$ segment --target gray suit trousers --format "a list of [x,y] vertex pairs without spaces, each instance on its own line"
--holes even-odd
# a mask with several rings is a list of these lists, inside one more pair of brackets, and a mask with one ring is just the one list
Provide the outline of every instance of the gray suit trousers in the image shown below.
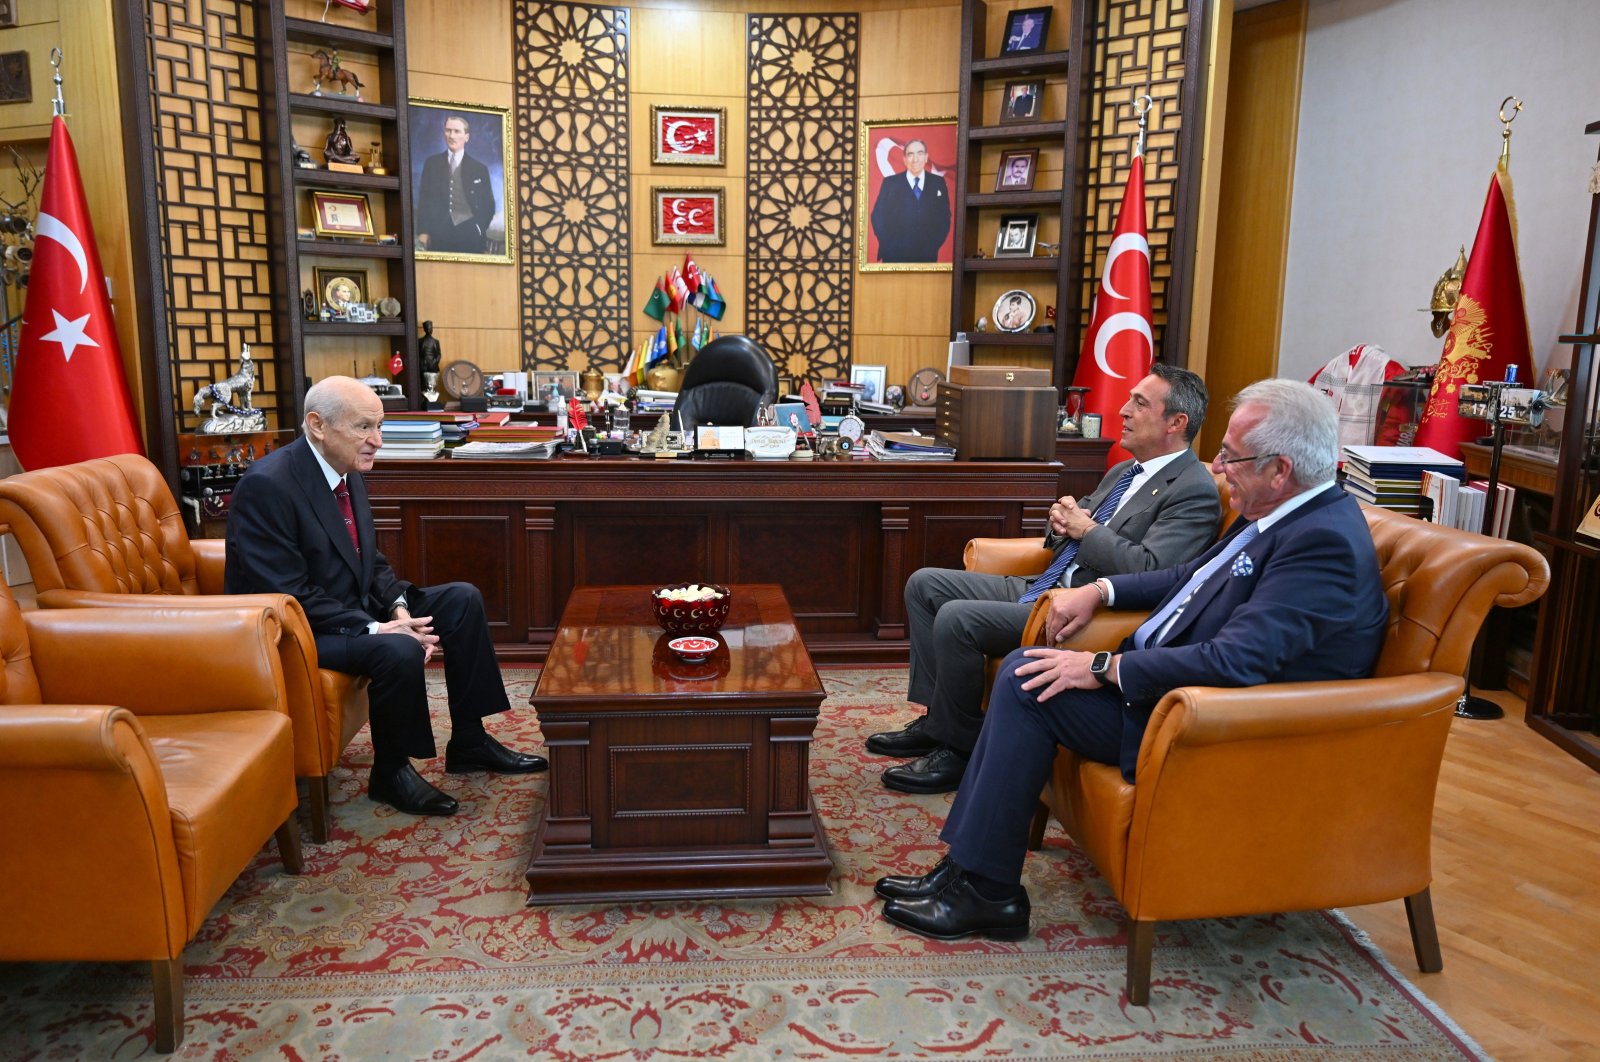
[[907,581],[905,596],[910,645],[909,700],[928,706],[925,729],[935,740],[966,753],[974,747],[984,718],[980,707],[984,686],[985,656],[1002,657],[1018,647],[1032,604],[1016,603],[1031,581],[1019,576],[1002,576],[939,568],[922,568]]

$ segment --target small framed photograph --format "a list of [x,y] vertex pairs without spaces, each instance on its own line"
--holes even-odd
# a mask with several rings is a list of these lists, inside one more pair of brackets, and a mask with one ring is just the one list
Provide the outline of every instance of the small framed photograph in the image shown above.
[[650,128],[652,132],[652,163],[666,165],[724,166],[726,156],[726,108],[673,107],[652,105]]
[[1007,82],[1003,93],[999,118],[1000,124],[1037,121],[1041,119],[1044,78]]
[[780,403],[774,406],[774,418],[776,426],[791,428],[799,435],[808,434],[814,430],[805,403],[794,403]]
[[538,371],[533,373],[530,386],[531,400],[538,407],[550,410],[566,406],[569,400],[579,393],[579,374],[572,371]]
[[1038,213],[1002,215],[996,237],[994,257],[1032,257],[1034,253],[1039,217]]
[[369,200],[364,193],[312,190],[311,195],[314,234],[319,237],[375,237]]
[[626,397],[630,389],[630,382],[627,375],[619,373],[608,373],[604,375],[603,394]]
[[884,393],[886,378],[886,367],[881,365],[852,365],[850,383],[860,385],[864,388],[860,395],[860,400],[868,402],[882,402]]
[[325,319],[348,321],[353,320],[352,313],[356,307],[368,302],[368,283],[366,270],[345,266],[336,268],[313,267],[314,288],[320,299],[319,314]]
[[1021,289],[1012,289],[1003,293],[996,301],[992,313],[994,323],[1000,331],[1014,333],[1025,331],[1031,324],[1036,314],[1036,302],[1031,294]]
[[675,244],[723,245],[725,241],[724,206],[724,193],[722,188],[683,188],[651,187],[653,242],[658,245]]
[[998,192],[1005,191],[1028,191],[1033,189],[1039,153],[1039,148],[1009,149],[1003,151],[1000,157],[994,190]]
[[1038,7],[1012,11],[1008,16],[1002,40],[1001,55],[1009,55],[1039,51],[1044,50],[1052,7]]

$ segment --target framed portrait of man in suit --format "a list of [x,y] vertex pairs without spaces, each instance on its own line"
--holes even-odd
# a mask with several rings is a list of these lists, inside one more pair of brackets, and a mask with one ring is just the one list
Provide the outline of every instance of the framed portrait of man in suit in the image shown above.
[[411,171],[415,257],[419,260],[469,261],[512,264],[515,241],[511,119],[509,109],[414,97],[407,108],[407,126],[411,149]]
[[1042,100],[1045,82],[1043,77],[1007,82],[1003,92],[999,120],[1001,124],[1038,121],[1042,114]]
[[953,193],[959,179],[955,120],[942,118],[861,122],[859,138],[858,217],[858,263],[861,271],[944,271],[952,268],[954,254],[952,230]]
[[1001,41],[1001,55],[1011,55],[1044,50],[1052,8],[1047,7],[1014,10],[1008,15]]

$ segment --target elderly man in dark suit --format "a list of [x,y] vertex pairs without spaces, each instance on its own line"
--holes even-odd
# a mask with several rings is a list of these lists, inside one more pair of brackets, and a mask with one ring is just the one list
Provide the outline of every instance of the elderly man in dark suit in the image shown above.
[[1044,546],[1055,551],[1054,562],[1034,579],[936,568],[921,568],[908,580],[905,597],[911,646],[908,700],[928,709],[902,729],[871,735],[865,744],[869,753],[916,758],[886,770],[882,776],[885,787],[911,793],[938,793],[957,789],[984,721],[981,709],[986,657],[1003,655],[1018,646],[1035,599],[1056,586],[1080,586],[1102,575],[1161,569],[1193,558],[1214,541],[1222,514],[1214,479],[1190,448],[1204,421],[1208,399],[1203,381],[1190,371],[1157,363],[1133,389],[1122,409],[1121,445],[1134,457],[1114,465],[1094,491],[1080,499],[1065,496],[1052,505]]
[[940,940],[976,935],[1016,940],[1029,932],[1029,901],[1020,881],[1031,817],[1059,744],[1097,762],[1117,765],[1132,784],[1140,745],[1152,709],[1169,690],[1188,685],[1227,687],[1360,677],[1369,673],[1380,650],[1388,613],[1374,546],[1358,504],[1333,482],[1339,446],[1337,415],[1325,398],[1303,382],[1271,378],[1241,391],[1213,468],[1226,476],[1238,518],[1226,538],[1188,565],[1112,577],[1066,592],[1064,606],[1047,624],[1047,635],[1058,642],[1078,630],[1101,605],[1153,610],[1147,621],[1114,652],[1088,653],[1050,648],[1021,649],[1005,659],[966,779],[941,834],[949,854],[927,875],[883,878],[876,885],[888,921]]
[[444,123],[445,150],[428,158],[424,164],[415,205],[417,242],[425,251],[481,254],[487,252],[486,233],[497,210],[488,167],[466,153],[465,148],[470,138],[470,129],[465,116],[451,114]]
[[278,592],[293,595],[303,607],[313,631],[320,667],[370,677],[369,698],[374,760],[368,791],[371,798],[412,814],[454,814],[458,803],[422,778],[409,759],[435,756],[424,679],[424,664],[442,648],[453,734],[446,748],[445,772],[527,773],[547,769],[545,758],[509,751],[484,730],[482,719],[510,708],[495,658],[479,591],[467,582],[420,588],[399,579],[377,546],[362,472],[370,470],[381,440],[382,402],[372,390],[351,377],[332,377],[315,384],[306,395],[303,437],[253,463],[233,491],[227,527],[225,590],[230,593]]
[[927,170],[928,150],[924,140],[912,139],[904,147],[905,172],[884,178],[871,213],[871,223],[878,240],[878,260],[883,263],[935,263],[951,227],[951,209],[949,193],[943,177]]

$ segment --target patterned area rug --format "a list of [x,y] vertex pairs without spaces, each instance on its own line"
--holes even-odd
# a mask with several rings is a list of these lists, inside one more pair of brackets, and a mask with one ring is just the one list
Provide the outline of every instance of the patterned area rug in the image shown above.
[[[463,803],[453,820],[418,819],[368,801],[363,792],[371,746],[359,737],[336,774],[335,837],[325,846],[306,845],[306,874],[285,876],[270,844],[218,906],[186,954],[187,1036],[176,1057],[299,1060],[536,1058],[541,1060],[830,1059],[1286,1058],[1451,1059],[1483,1057],[1478,1049],[1335,914],[1318,913],[1166,924],[1157,939],[1151,1007],[1130,1006],[1123,995],[1124,941],[1120,908],[1089,862],[1053,825],[1044,851],[1028,858],[1025,882],[1033,899],[1033,935],[1022,943],[935,943],[895,929],[880,918],[870,887],[879,875],[928,868],[941,852],[936,835],[951,798],[895,795],[876,782],[885,761],[862,754],[862,737],[905,721],[903,668],[824,671],[828,693],[812,757],[812,783],[836,862],[832,896],[776,901],[528,908],[523,877],[546,784],[545,777],[444,776],[443,786]],[[150,1056],[151,984],[143,964],[0,964],[0,1058],[115,1059]],[[539,742],[531,712],[515,712],[490,724],[507,743],[528,750]],[[527,704],[536,673],[507,670],[513,704]],[[440,677],[433,692],[441,750],[446,726]],[[424,768],[437,780],[442,760]]]

